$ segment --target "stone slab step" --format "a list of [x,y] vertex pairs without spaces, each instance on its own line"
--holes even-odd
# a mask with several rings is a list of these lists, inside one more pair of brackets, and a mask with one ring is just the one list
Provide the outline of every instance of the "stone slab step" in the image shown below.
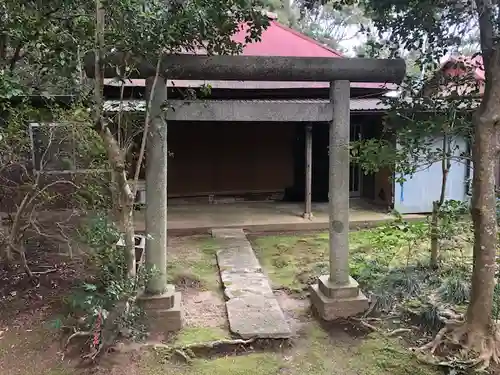
[[246,237],[244,232],[243,229],[234,228],[236,229],[228,228],[215,228],[211,230],[211,234],[213,238],[237,238],[246,240]]
[[226,306],[230,329],[234,333],[246,339],[251,338],[288,338],[292,335],[284,315],[272,291],[267,277],[264,273],[250,243],[241,229],[212,229],[212,236],[217,239],[220,249],[217,253],[217,261],[226,299]]
[[289,338],[291,334],[290,328],[280,307],[277,301],[274,297],[270,298],[254,295],[245,295],[247,296],[232,298],[226,304],[229,322],[231,331],[245,339],[256,338]]
[[261,272],[262,270],[260,265],[254,253],[252,248],[248,242],[240,246],[235,246],[232,244],[226,244],[227,240],[224,240],[224,242],[220,243],[221,249],[217,253],[217,260],[220,272],[227,271],[244,273],[251,272]]
[[256,295],[270,298],[274,298],[273,292],[269,285],[269,282],[267,278],[264,274],[256,272],[247,272],[245,273],[229,271],[222,271],[220,274],[221,280],[224,286],[224,296],[228,299],[245,296],[246,295]]

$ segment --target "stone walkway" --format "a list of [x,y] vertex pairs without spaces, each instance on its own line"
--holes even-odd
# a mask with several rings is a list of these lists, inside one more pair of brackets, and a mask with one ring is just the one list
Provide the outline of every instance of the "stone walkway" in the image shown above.
[[217,260],[226,300],[226,306],[230,329],[234,333],[245,339],[254,338],[288,338],[292,335],[283,313],[272,291],[267,278],[264,274],[252,248],[242,229],[212,229],[212,236],[217,239],[221,249],[217,252]]

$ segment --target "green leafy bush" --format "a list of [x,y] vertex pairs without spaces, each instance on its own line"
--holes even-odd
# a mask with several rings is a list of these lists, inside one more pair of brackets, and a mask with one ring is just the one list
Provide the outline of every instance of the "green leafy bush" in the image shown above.
[[74,290],[65,300],[68,311],[68,317],[74,324],[76,330],[92,332],[93,339],[91,345],[96,349],[102,347],[104,341],[111,342],[119,335],[124,335],[135,338],[140,337],[145,331],[141,323],[143,313],[136,301],[138,290],[144,287],[147,280],[151,275],[143,269],[139,268],[137,278],[128,278],[124,249],[116,245],[120,235],[118,230],[106,216],[101,215],[91,219],[82,228],[80,232],[80,240],[89,246],[89,263],[92,275]]
[[470,203],[456,200],[446,200],[440,208],[439,213],[439,239],[450,239],[464,232],[464,225],[471,225],[470,220],[466,221],[465,218],[470,212],[469,204]]

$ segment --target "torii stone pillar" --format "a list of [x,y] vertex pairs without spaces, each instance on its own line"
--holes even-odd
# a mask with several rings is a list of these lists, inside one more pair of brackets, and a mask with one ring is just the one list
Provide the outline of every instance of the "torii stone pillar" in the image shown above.
[[161,331],[175,331],[180,329],[182,325],[181,304],[181,293],[175,292],[175,286],[167,284],[167,165],[168,159],[167,136],[167,124],[163,110],[164,104],[167,99],[167,84],[165,78],[159,77],[151,77],[146,79],[146,99],[149,106],[149,123],[146,147],[146,234],[145,267],[153,272],[147,283],[145,292],[141,299],[147,313],[154,318],[152,323]]
[[312,212],[312,124],[307,124],[305,128],[305,199],[304,212],[303,216],[305,219],[312,220],[313,215]]
[[329,263],[330,270],[329,275],[320,276],[317,283],[310,288],[310,296],[312,304],[315,309],[324,320],[331,320],[356,315],[368,309],[368,300],[360,290],[357,282],[349,276],[349,159],[350,109],[350,82],[346,80],[340,80],[330,83],[330,97],[333,107],[333,119],[330,124],[329,135]]

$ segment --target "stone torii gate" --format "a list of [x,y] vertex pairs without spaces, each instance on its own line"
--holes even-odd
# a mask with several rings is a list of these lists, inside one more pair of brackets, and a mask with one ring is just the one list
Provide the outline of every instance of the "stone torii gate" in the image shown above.
[[[166,118],[162,109],[167,97],[166,79],[228,81],[291,81],[330,82],[330,104],[327,108],[332,111],[329,132],[329,258],[330,270],[329,275],[320,276],[317,283],[311,287],[311,303],[323,319],[330,320],[360,313],[368,307],[368,301],[360,291],[357,282],[349,276],[349,145],[350,123],[350,82],[400,83],[405,75],[405,64],[403,59],[379,59],[303,57],[170,55],[162,56],[156,88],[152,90],[156,70],[155,66],[145,61],[136,61],[133,78],[145,78],[147,98],[151,105],[149,109],[151,121],[147,144],[146,195],[146,231],[148,235],[145,254],[147,267],[155,267],[159,272],[149,281],[143,299],[162,317],[164,329],[175,330],[181,328],[180,296],[172,285],[167,285],[167,126]],[[115,53],[104,62],[106,77],[113,78],[125,59],[123,54]],[[86,72],[90,79],[94,77],[94,54],[86,55]],[[306,190],[306,213],[310,213],[310,168],[308,168]],[[309,146],[306,163],[310,164]],[[311,142],[309,134],[307,145]]]

